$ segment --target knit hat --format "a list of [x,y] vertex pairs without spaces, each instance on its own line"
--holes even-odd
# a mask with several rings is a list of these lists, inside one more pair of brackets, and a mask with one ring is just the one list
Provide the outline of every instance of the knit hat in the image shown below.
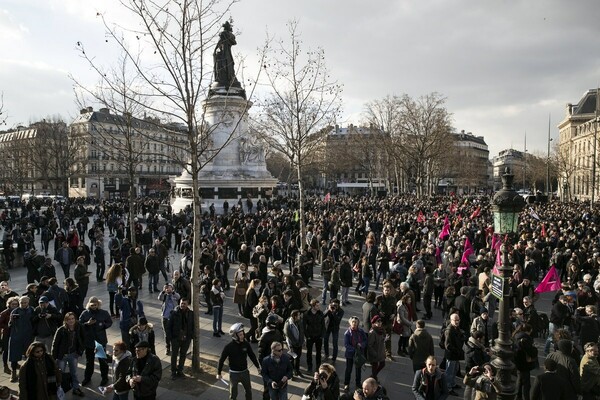
[[488,309],[484,307],[481,307],[480,311],[480,315],[484,313],[489,313]]
[[376,316],[373,316],[370,322],[372,323],[370,324],[374,324],[382,319],[380,317],[379,315],[374,315]]

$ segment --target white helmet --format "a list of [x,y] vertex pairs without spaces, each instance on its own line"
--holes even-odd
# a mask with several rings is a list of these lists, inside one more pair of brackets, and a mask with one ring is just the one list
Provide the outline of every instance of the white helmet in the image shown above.
[[244,331],[244,325],[241,323],[234,323],[230,328],[229,333],[234,340],[239,340],[239,338],[237,334]]

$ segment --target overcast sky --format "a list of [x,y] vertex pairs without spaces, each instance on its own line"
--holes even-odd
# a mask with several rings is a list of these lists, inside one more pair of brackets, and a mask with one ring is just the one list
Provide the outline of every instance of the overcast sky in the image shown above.
[[[267,34],[285,36],[285,24],[292,19],[298,19],[304,47],[324,48],[331,76],[344,86],[343,100],[344,112],[339,124],[359,123],[366,102],[395,94],[416,97],[435,91],[444,95],[456,129],[465,130],[484,137],[490,148],[490,157],[507,148],[523,149],[526,132],[528,151],[546,153],[548,118],[551,114],[551,136],[557,138],[557,125],[565,116],[565,103],[577,103],[584,92],[600,83],[600,25],[597,20],[600,4],[597,0],[524,0],[520,1],[414,0],[240,0],[231,11],[238,43],[233,52],[247,58],[245,64],[252,64],[257,48],[261,46]],[[101,60],[109,62],[116,54],[104,40],[104,30],[96,13],[101,12],[109,19],[120,20],[125,15],[114,0],[97,1],[81,0],[3,0],[0,4],[0,89],[4,94],[4,108],[8,115],[8,127],[29,123],[51,115],[60,115],[68,121],[78,113],[69,74],[91,80],[91,72],[76,51],[76,42],[81,41]]]

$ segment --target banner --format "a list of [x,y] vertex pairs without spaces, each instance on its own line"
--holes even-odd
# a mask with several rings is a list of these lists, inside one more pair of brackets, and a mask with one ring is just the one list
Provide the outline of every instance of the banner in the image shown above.
[[469,260],[469,256],[474,253],[474,249],[471,244],[469,239],[468,237],[465,239],[464,250],[461,260],[461,263],[465,263],[468,267],[470,264]]
[[541,293],[555,291],[561,289],[561,285],[560,278],[554,264],[543,279],[538,285],[535,289],[535,293]]

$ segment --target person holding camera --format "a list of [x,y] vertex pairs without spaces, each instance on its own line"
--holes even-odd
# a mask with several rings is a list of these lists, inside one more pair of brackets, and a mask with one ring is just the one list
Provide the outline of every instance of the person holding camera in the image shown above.
[[304,393],[303,399],[337,400],[340,394],[339,391],[340,380],[333,365],[327,363],[323,363],[314,374],[313,379],[305,390]]
[[[485,399],[494,400],[497,398],[496,394],[501,390],[496,381],[495,380],[495,372],[493,366],[487,363],[480,367],[473,367],[464,378],[463,383],[467,386],[474,388],[476,391],[474,398],[477,399]],[[522,398],[527,399],[527,395]]]
[[47,349],[51,348],[55,333],[63,320],[62,316],[56,308],[50,304],[47,296],[41,296],[38,305],[34,310],[32,320],[35,336],[35,340],[44,343]]
[[293,369],[291,359],[287,354],[283,354],[283,343],[276,341],[271,344],[271,354],[262,360],[261,370],[264,383],[267,385],[269,397],[270,400],[287,400],[287,393],[288,381],[293,377]]

